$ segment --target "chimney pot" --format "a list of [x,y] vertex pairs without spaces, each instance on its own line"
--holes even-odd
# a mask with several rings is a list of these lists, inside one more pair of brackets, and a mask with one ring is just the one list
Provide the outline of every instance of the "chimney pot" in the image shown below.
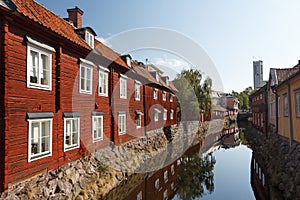
[[67,9],[68,15],[69,20],[73,22],[74,26],[77,28],[82,28],[82,16],[84,12],[76,6],[74,7],[76,8]]

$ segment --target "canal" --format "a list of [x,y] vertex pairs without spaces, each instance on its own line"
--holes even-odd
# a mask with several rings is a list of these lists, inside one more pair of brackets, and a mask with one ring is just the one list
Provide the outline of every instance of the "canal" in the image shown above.
[[166,199],[181,200],[194,200],[243,199],[251,200],[254,199],[270,199],[267,176],[261,166],[256,160],[250,146],[245,138],[245,128],[238,128],[237,124],[227,129],[207,136],[204,142],[189,148],[182,156],[160,170],[145,174],[137,174],[132,176],[124,184],[110,192],[104,199],[145,200],[145,199],[154,200]]

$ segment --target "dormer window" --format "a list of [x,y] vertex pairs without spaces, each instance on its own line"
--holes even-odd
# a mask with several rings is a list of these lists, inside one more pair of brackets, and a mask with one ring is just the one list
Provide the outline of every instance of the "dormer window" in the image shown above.
[[126,59],[126,63],[130,68],[131,66],[131,60],[129,56],[127,56]]
[[86,29],[85,34],[85,40],[90,47],[93,48],[94,48],[94,35],[88,31]]
[[155,77],[156,75],[156,81],[159,81],[159,76],[157,72],[156,73]]
[[167,76],[166,81],[166,83],[169,87],[169,80]]

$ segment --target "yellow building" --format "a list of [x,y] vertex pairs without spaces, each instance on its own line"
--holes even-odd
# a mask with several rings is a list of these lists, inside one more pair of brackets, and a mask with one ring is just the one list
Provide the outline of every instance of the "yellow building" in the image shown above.
[[300,126],[300,74],[299,67],[298,65],[293,68],[285,69],[284,75],[282,78],[284,79],[273,87],[273,91],[275,91],[277,98],[277,123],[278,125],[277,130],[278,134],[290,140],[290,142],[294,141],[300,142],[300,132],[299,134]]

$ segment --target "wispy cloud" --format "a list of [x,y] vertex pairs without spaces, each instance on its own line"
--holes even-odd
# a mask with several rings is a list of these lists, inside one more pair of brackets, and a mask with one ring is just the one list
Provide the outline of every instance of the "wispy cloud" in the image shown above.
[[172,68],[182,69],[183,67],[187,67],[188,65],[188,63],[181,59],[169,58],[155,58],[153,62],[155,65],[159,65]]

